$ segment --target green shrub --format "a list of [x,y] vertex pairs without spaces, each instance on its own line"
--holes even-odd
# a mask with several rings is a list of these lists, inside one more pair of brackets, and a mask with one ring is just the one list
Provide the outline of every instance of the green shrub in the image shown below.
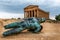
[[60,21],[60,14],[58,15],[56,15],[55,19],[58,21]]

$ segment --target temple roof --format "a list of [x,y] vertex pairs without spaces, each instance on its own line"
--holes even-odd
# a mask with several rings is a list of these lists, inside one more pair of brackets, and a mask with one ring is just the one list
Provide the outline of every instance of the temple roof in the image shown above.
[[[30,5],[24,8],[24,9],[36,7],[40,7],[37,5]],[[38,10],[46,13],[50,13],[43,10],[38,8]]]
[[30,5],[26,7],[23,9],[34,7],[38,7],[38,5]]

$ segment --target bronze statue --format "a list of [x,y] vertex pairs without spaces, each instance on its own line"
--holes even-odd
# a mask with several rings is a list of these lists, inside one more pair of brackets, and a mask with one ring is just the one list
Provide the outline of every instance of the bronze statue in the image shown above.
[[45,22],[45,18],[38,18],[33,17],[29,18],[24,19],[24,21],[19,22],[15,22],[4,26],[5,29],[9,29],[12,28],[12,29],[7,31],[3,33],[3,36],[8,36],[14,34],[19,33],[26,29],[31,32],[36,33],[40,32],[42,29],[42,25],[41,27],[40,23]]

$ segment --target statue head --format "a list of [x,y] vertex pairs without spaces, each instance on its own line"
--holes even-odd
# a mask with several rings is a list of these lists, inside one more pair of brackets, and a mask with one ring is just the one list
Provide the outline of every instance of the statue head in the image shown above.
[[44,18],[37,18],[37,20],[41,23],[45,22],[47,20]]

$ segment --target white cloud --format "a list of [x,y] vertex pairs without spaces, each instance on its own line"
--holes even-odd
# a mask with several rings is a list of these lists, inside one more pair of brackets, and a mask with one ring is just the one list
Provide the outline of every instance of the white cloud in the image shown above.
[[10,13],[4,12],[0,12],[0,18],[24,18],[24,14],[20,13]]
[[51,6],[55,7],[56,6],[60,6],[60,0],[48,0],[48,1],[50,5]]
[[20,4],[28,3],[29,6],[29,4],[33,5],[31,4],[42,5],[47,5],[47,7],[55,7],[60,6],[60,0],[22,0],[24,1],[20,0],[18,0],[16,1]]
[[42,5],[48,4],[52,6],[60,6],[59,3],[60,5],[60,0],[22,0],[24,1],[20,0],[16,0],[22,3],[26,3],[29,2],[27,3],[39,4],[44,4]]
[[55,17],[51,16],[50,15],[50,19],[55,20]]
[[37,5],[45,3],[45,0],[22,0],[24,1],[20,0],[19,1],[19,2],[24,3],[35,4],[39,4]]
[[42,5],[55,6],[60,6],[60,0],[0,0],[0,4],[11,5],[20,5],[26,3],[33,4]]

